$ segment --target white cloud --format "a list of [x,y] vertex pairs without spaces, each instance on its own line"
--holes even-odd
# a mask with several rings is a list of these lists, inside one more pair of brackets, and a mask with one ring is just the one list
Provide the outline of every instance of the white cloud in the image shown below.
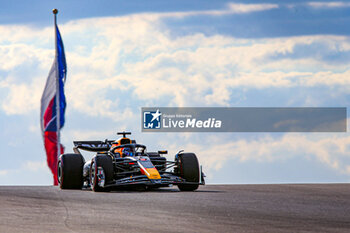
[[[17,168],[12,169],[0,170],[0,183],[3,185],[52,185],[52,175],[45,161],[36,161],[26,160],[21,163]],[[5,162],[6,165],[6,161]]]
[[7,170],[0,170],[0,176],[4,176],[8,174],[10,172]]
[[46,171],[47,169],[47,165],[46,161],[28,161],[24,162],[21,166],[21,169],[25,169],[30,171],[33,172],[44,171],[42,170]]
[[[209,174],[221,169],[223,165],[233,161],[241,163],[248,163],[252,161],[263,163],[276,163],[297,157],[304,159],[308,158],[313,161],[322,163],[326,166],[340,174],[350,175],[350,156],[348,152],[350,145],[350,136],[347,135],[333,134],[333,136],[323,134],[300,134],[295,133],[291,134],[286,134],[278,138],[267,135],[253,139],[246,139],[242,137],[241,139],[228,141],[219,136],[209,136],[201,139],[201,143],[196,143],[196,140],[192,140],[190,143],[186,143],[181,147],[188,152],[195,152],[204,168]],[[161,141],[162,145],[168,148],[173,154],[179,149],[173,144],[174,138],[170,144],[168,138]]]
[[49,42],[53,44],[54,38],[49,38],[47,35],[51,34],[49,33],[54,33],[54,29],[53,27],[47,28],[43,28],[35,27],[20,25],[0,25],[0,30],[3,36],[0,38],[0,42],[2,45],[23,44],[28,44],[26,45],[34,44],[47,45]]
[[350,3],[346,2],[336,1],[332,2],[309,2],[308,5],[314,8],[337,8],[350,7]]
[[259,4],[253,4],[233,3],[228,3],[226,9],[218,10],[214,10],[194,11],[178,12],[156,13],[147,13],[153,15],[156,17],[161,17],[161,18],[165,17],[169,17],[180,18],[192,16],[221,16],[225,15],[242,14],[246,14],[254,12],[272,10],[270,9],[275,9],[279,7],[277,4],[265,4],[267,3]]
[[28,161],[23,161],[20,165],[19,163],[19,167],[15,169],[12,169],[0,170],[0,176],[4,176],[11,177],[16,176],[16,174],[23,172],[21,171],[26,171],[27,174],[34,173],[47,173],[49,170],[46,161],[34,161],[26,160]]
[[228,5],[230,10],[233,12],[238,13],[247,13],[252,12],[269,10],[278,8],[279,6],[276,4],[245,4],[229,3]]
[[[139,111],[141,106],[156,106],[160,104],[164,106],[231,106],[238,102],[233,95],[237,92],[266,90],[271,95],[269,88],[275,88],[288,93],[288,88],[309,88],[316,91],[323,87],[320,99],[307,92],[301,103],[310,106],[321,106],[333,96],[341,96],[344,102],[333,103],[342,105],[347,103],[346,97],[350,94],[350,71],[347,61],[330,61],[326,59],[327,55],[347,55],[350,51],[350,37],[321,35],[278,38],[242,39],[221,35],[208,36],[200,33],[171,37],[171,28],[163,24],[163,18],[203,15],[218,16],[228,14],[241,14],[278,8],[277,4],[243,4],[229,3],[225,9],[209,11],[151,13],[138,14],[116,17],[75,20],[59,26],[65,44],[68,67],[68,75],[65,89],[68,103],[68,114],[74,114],[78,118],[84,115],[91,116],[99,120],[106,118],[109,123],[99,124],[92,123],[87,130],[82,130],[80,126],[67,124],[63,132],[65,145],[69,146],[72,140],[90,140],[114,137],[117,130],[136,129],[135,123],[139,126]],[[221,168],[226,161],[235,160],[242,162],[257,161],[262,162],[276,162],[285,159],[304,155],[322,163],[337,172],[350,175],[350,166],[348,155],[350,140],[348,136],[330,135],[312,136],[289,134],[277,139],[269,136],[262,136],[252,140],[242,138],[236,141],[226,140],[224,135],[204,135],[192,140],[192,134],[182,134],[178,136],[162,136],[149,134],[146,139],[176,153],[179,145],[184,145],[184,150],[197,152],[206,170],[213,171]],[[54,58],[54,45],[53,28],[34,28],[26,26],[0,26],[0,72],[0,92],[5,98],[0,99],[0,105],[5,114],[36,114],[39,110],[40,99],[48,73]],[[44,161],[24,161],[20,167],[31,171],[51,175]],[[18,174],[19,170],[0,170],[1,177]],[[32,125],[28,128],[32,135],[40,129]],[[290,104],[281,100],[279,104],[283,106]],[[292,101],[294,93],[290,93],[288,101]],[[297,52],[312,48],[305,54]],[[216,158],[220,150],[220,161]],[[313,6],[323,7],[316,2]]]
[[[103,116],[120,122],[135,115],[132,109],[125,109],[120,113],[121,102],[124,96],[117,94],[123,92],[135,98],[138,103],[154,103],[166,99],[169,106],[229,106],[232,102],[232,94],[236,88],[254,89],[326,86],[340,88],[347,93],[349,89],[343,88],[349,84],[349,70],[346,63],[332,63],[322,58],[323,54],[350,53],[350,45],[349,38],[340,36],[307,36],[267,39],[239,39],[223,35],[206,36],[200,33],[172,38],[161,23],[161,19],[155,14],[138,14],[120,17],[98,18],[72,21],[59,26],[66,46],[68,69],[66,92],[69,107],[82,113],[92,116]],[[0,88],[7,90],[7,97],[1,101],[2,109],[8,114],[27,114],[39,108],[40,99],[46,78],[53,59],[53,47],[48,44],[49,40],[39,41],[44,38],[51,38],[52,30],[45,28],[41,30],[23,26],[0,26],[0,32],[7,35],[8,41],[0,45],[0,69],[5,71],[6,77],[1,81]],[[276,5],[230,4],[230,8],[241,12],[274,8]],[[310,47],[324,45],[328,49],[316,50],[322,55],[306,57],[298,54],[298,46]],[[35,42],[29,45],[25,44],[27,39],[23,33],[27,34],[32,29],[34,34],[29,37]],[[29,69],[19,72],[15,72],[32,60],[36,61],[29,65]],[[27,70],[36,70],[33,75]],[[316,66],[323,70],[315,70]],[[26,81],[22,82],[24,76]]]
[[116,131],[111,129],[111,130],[104,131],[98,130],[92,130],[89,129],[85,130],[72,130],[65,133],[68,134],[73,138],[76,140],[96,140],[98,139],[103,140],[103,138],[105,138],[109,136],[115,136],[116,132]]
[[39,109],[39,102],[41,95],[42,90],[42,86],[40,82],[43,80],[34,79],[31,84],[25,84],[21,83],[15,84],[13,83],[5,85],[9,92],[8,96],[3,100],[2,105],[3,110],[9,115],[16,114],[26,114],[34,110]]

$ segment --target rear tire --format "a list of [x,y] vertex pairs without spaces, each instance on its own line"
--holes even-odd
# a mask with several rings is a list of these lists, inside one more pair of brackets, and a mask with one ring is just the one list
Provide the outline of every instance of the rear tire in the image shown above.
[[[113,180],[113,166],[112,159],[110,156],[106,155],[97,155],[92,159],[90,169],[90,177],[91,187],[93,191],[97,192],[106,191],[110,191],[110,188],[104,188],[104,186]],[[101,174],[98,174],[100,168],[101,169],[102,169],[103,177],[104,181],[102,186],[100,181],[99,183],[99,177],[101,180]]]
[[[199,183],[200,175],[199,177],[199,172],[200,172],[198,160],[195,154],[193,153],[183,153],[178,155],[177,159],[176,159],[178,164],[177,168],[177,172],[178,172],[180,177],[184,178],[187,182],[194,182]],[[199,184],[179,184],[178,187],[181,191],[193,191],[199,188]]]
[[57,174],[59,184],[61,189],[81,189],[83,185],[83,171],[84,159],[81,154],[63,154],[59,157],[57,169],[58,168]]

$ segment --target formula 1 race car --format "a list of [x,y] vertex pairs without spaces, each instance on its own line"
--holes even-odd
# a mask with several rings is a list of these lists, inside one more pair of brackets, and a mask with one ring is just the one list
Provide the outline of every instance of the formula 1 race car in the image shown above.
[[[123,137],[117,140],[93,141],[74,141],[74,153],[60,155],[58,162],[58,181],[61,189],[75,189],[90,188],[94,191],[109,191],[114,187],[139,187],[148,189],[153,188],[165,187],[173,185],[177,185],[181,191],[193,191],[197,189],[199,185],[205,185],[203,172],[196,156],[194,153],[186,153],[179,151],[175,156],[175,161],[169,161],[161,155],[167,154],[167,151],[147,152],[145,145],[137,144],[135,140],[131,140],[125,136],[130,134],[130,132],[121,132],[117,133]],[[91,160],[86,162],[79,149],[97,153]]]

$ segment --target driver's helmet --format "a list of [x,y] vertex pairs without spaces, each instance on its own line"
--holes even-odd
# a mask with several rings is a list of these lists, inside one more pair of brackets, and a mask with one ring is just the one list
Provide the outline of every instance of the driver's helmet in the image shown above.
[[131,148],[127,147],[125,148],[124,148],[122,152],[123,154],[123,156],[134,156],[134,154]]

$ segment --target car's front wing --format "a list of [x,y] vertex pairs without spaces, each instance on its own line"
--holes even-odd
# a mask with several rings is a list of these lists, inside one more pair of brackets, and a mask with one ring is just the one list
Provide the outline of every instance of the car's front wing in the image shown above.
[[146,175],[140,175],[123,178],[114,181],[109,183],[105,184],[105,188],[109,187],[126,186],[136,186],[140,185],[149,186],[160,187],[164,187],[172,185],[185,184],[195,184],[204,185],[204,181],[198,182],[186,182],[186,180],[170,173],[164,173],[162,174],[161,175],[161,179],[148,179]]

